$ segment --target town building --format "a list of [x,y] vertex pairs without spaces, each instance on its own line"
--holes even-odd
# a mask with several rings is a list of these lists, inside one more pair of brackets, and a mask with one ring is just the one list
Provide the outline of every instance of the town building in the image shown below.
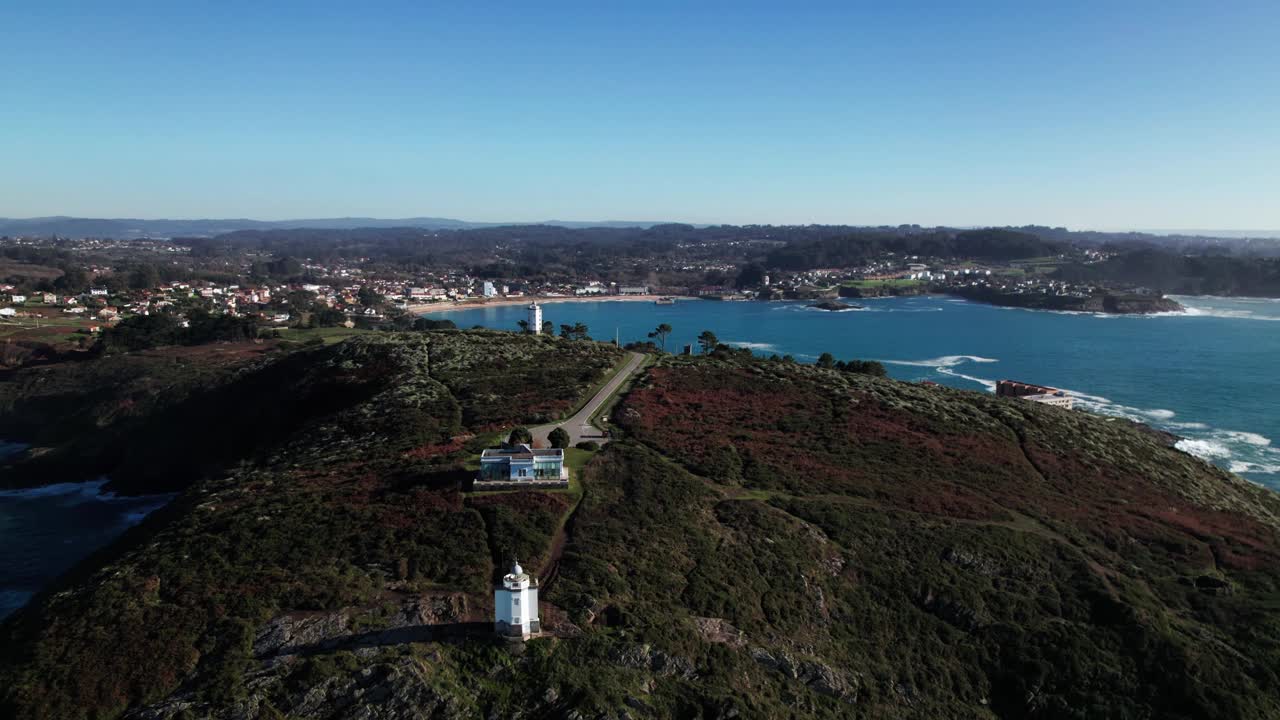
[[538,602],[538,580],[527,574],[517,561],[513,561],[511,570],[494,590],[495,603],[494,629],[499,636],[513,640],[517,639],[524,640],[541,632]]
[[528,319],[529,331],[536,335],[540,335],[542,331],[542,327],[543,319],[541,306],[535,301],[528,306]]
[[568,487],[568,470],[564,463],[564,451],[558,448],[534,449],[526,443],[485,449],[481,456],[481,465],[475,481],[475,487],[487,489],[517,487]]
[[490,281],[484,281],[482,291],[484,298],[492,298],[496,296],[497,292],[494,284]]
[[1065,391],[1050,387],[1037,385],[1010,380],[1001,380],[997,383],[996,394],[1002,397],[1012,397],[1048,405],[1073,409],[1073,399]]

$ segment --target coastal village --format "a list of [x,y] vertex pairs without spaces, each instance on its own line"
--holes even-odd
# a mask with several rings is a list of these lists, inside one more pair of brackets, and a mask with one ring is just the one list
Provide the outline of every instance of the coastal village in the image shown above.
[[[247,254],[227,270],[200,272],[189,247],[160,240],[124,240],[3,237],[0,246],[11,256],[54,247],[70,263],[82,256],[90,260],[67,272],[23,262],[7,262],[0,272],[0,322],[27,324],[56,323],[90,335],[129,317],[168,313],[185,322],[192,310],[253,319],[266,331],[287,327],[348,325],[376,326],[395,318],[458,305],[589,300],[646,300],[670,302],[676,297],[726,301],[761,300],[822,300],[949,292],[976,297],[983,291],[1026,297],[1086,298],[1101,292],[1098,286],[1054,280],[1039,272],[1064,258],[1046,257],[1015,263],[958,262],[889,253],[861,266],[785,271],[707,258],[664,266],[657,257],[638,260],[634,265],[646,268],[641,282],[611,279],[617,273],[521,276],[447,267],[412,273],[367,262],[368,258],[285,259]],[[1087,262],[1104,261],[1109,255],[1093,250],[1084,253]],[[120,256],[121,263],[101,262],[103,257]],[[163,279],[170,274],[185,275],[182,279]]]

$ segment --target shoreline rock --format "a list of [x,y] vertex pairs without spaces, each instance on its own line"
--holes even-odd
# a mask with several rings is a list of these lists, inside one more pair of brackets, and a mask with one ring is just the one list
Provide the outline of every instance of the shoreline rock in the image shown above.
[[822,302],[809,304],[807,307],[832,312],[838,312],[848,310],[862,309],[863,305],[849,304],[837,301],[824,301]]

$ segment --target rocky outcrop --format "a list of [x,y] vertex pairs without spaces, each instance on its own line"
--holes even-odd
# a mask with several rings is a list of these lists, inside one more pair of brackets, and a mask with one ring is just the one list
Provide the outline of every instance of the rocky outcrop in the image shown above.
[[302,647],[318,645],[323,642],[348,635],[350,630],[350,614],[346,611],[325,614],[297,616],[283,616],[272,619],[258,630],[254,638],[253,649],[256,658],[284,654]]
[[1201,575],[1188,583],[1193,585],[1200,592],[1208,595],[1225,596],[1232,594],[1233,588],[1229,581],[1219,577],[1205,574],[1207,575]]
[[822,663],[807,659],[799,659],[784,650],[770,650],[760,647],[755,647],[750,650],[752,658],[763,667],[800,683],[817,693],[838,699],[851,704],[856,702],[860,684],[860,680],[856,673],[842,672]]
[[620,644],[612,647],[609,652],[609,661],[616,665],[647,671],[659,676],[674,677],[685,679],[692,679],[697,675],[693,663],[685,658],[670,655],[647,644]]
[[972,571],[984,576],[993,577],[1001,574],[1001,566],[994,560],[982,554],[957,547],[949,547],[942,552],[942,560],[967,570]]
[[262,658],[310,651],[340,649],[346,647],[377,646],[415,639],[428,639],[448,632],[452,629],[477,620],[473,615],[473,601],[462,592],[407,598],[390,617],[378,618],[376,627],[354,628],[353,620],[362,614],[363,610],[350,608],[328,613],[289,614],[274,618],[256,631],[253,646],[254,656]]
[[860,309],[863,307],[855,304],[849,304],[836,301],[825,301],[808,305],[808,307],[821,310],[836,312],[847,310]]
[[933,588],[926,587],[918,591],[917,602],[922,609],[949,624],[967,632],[973,632],[985,624],[977,609],[969,606],[957,599],[939,595]]
[[726,620],[719,618],[695,617],[694,622],[699,635],[706,641],[714,643],[728,645],[732,647],[743,647],[746,643],[745,633],[731,624]]

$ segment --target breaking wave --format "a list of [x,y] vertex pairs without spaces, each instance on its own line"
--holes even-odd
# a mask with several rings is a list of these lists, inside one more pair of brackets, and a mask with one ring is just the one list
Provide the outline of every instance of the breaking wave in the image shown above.
[[996,381],[960,373],[953,370],[954,367],[967,363],[996,363],[998,359],[969,355],[949,355],[930,359],[916,361],[906,360],[881,360],[881,363],[905,366],[932,368],[935,372],[955,377],[982,385],[990,392],[996,392]]
[[1232,472],[1240,474],[1246,473],[1267,474],[1273,474],[1280,473],[1280,464],[1266,464],[1234,460],[1230,462],[1228,469]]
[[999,362],[998,359],[969,355],[949,355],[925,360],[881,360],[882,363],[907,366],[928,367],[941,367],[950,368],[967,362],[984,363],[992,363]]
[[1266,298],[1230,298],[1210,296],[1170,296],[1184,306],[1185,312],[1160,314],[1165,315],[1189,317],[1208,317],[1262,321],[1280,321],[1280,314],[1277,310],[1276,299]]
[[737,347],[746,348],[755,351],[760,351],[777,352],[777,347],[774,343],[756,342],[725,340],[724,344]]
[[1230,449],[1220,443],[1208,440],[1190,439],[1185,438],[1175,442],[1175,447],[1178,449],[1206,460],[1224,459],[1232,457]]
[[82,499],[86,501],[92,499],[111,499],[115,497],[113,493],[102,493],[101,488],[106,484],[107,480],[104,478],[96,480],[78,483],[61,483],[31,488],[26,488],[0,491],[0,498],[33,499],[66,496],[70,499]]
[[112,503],[124,507],[119,521],[127,527],[138,523],[148,515],[168,504],[177,494],[163,494],[139,496],[120,496],[113,492],[101,490],[109,480],[105,478],[78,483],[59,483],[44,486],[0,491],[0,499],[16,501],[47,501],[63,507],[69,507],[94,502]]

